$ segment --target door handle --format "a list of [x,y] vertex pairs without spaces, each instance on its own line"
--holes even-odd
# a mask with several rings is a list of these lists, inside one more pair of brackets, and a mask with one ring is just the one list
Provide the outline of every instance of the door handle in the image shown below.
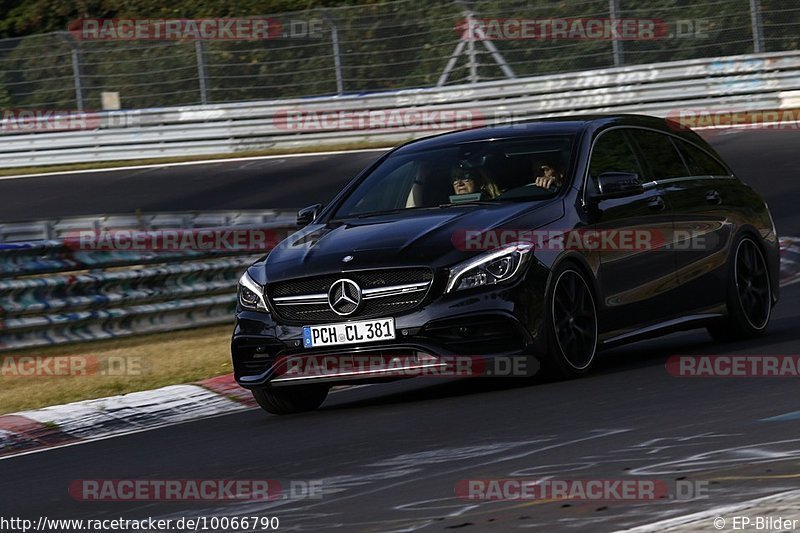
[[660,211],[664,210],[666,206],[663,197],[658,195],[651,198],[648,202],[648,207],[653,210]]
[[707,192],[705,197],[708,204],[718,205],[722,203],[721,197],[718,191],[712,190]]

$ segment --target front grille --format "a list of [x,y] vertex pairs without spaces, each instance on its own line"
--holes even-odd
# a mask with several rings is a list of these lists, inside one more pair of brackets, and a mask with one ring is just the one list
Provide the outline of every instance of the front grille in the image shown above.
[[[432,271],[427,268],[408,268],[404,269],[389,269],[349,272],[291,280],[272,284],[267,289],[273,311],[281,319],[306,323],[340,321],[355,318],[367,318],[388,315],[409,310],[421,303],[429,290],[433,277]],[[418,284],[415,289],[397,294],[377,295],[363,298],[360,306],[355,313],[344,316],[338,314],[331,309],[327,300],[327,295],[331,285],[339,279],[349,279],[357,283],[363,292],[372,290],[406,286]],[[304,297],[304,303],[294,303],[280,299],[289,297]]]

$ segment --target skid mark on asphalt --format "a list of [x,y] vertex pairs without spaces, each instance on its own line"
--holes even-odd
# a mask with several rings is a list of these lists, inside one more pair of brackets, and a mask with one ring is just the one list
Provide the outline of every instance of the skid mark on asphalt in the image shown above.
[[800,238],[794,237],[780,237],[780,252],[781,286],[787,286],[800,281]]
[[775,416],[766,418],[759,420],[762,422],[778,422],[794,420],[800,419],[800,411],[791,412]]
[[[336,506],[347,500],[369,498],[378,493],[401,488],[409,485],[423,487],[427,481],[473,470],[479,465],[484,468],[517,460],[527,460],[533,456],[555,450],[615,436],[630,431],[627,429],[600,429],[587,432],[584,436],[560,441],[554,436],[518,442],[495,443],[465,447],[449,448],[400,455],[363,466],[372,471],[330,477],[321,479],[323,490],[320,500],[286,500],[271,502],[243,502],[224,507],[197,511],[198,516],[224,511],[227,516],[261,514],[279,509],[283,517],[282,524],[290,528],[289,522],[300,524],[297,515],[289,515],[295,510],[306,515],[315,508],[322,506]],[[302,528],[313,529],[342,528],[348,531],[355,527],[382,524],[381,531],[392,531],[389,526],[398,527],[401,523],[403,531],[415,531],[430,524],[431,520],[440,519],[442,514],[418,519],[406,518],[389,520],[337,523],[343,518],[338,511],[335,516],[327,515],[326,519],[319,524],[302,523]],[[459,515],[491,502],[468,503],[459,501],[452,514]],[[425,472],[425,466],[443,462],[456,462],[459,466],[444,470]],[[393,479],[398,481],[386,484],[385,482]],[[174,516],[187,516],[184,512]],[[167,515],[160,518],[171,518]]]
[[680,475],[684,474],[718,469],[745,464],[756,464],[800,459],[800,438],[796,438],[715,449],[691,455],[675,460],[658,463],[630,470],[630,475],[661,476]]

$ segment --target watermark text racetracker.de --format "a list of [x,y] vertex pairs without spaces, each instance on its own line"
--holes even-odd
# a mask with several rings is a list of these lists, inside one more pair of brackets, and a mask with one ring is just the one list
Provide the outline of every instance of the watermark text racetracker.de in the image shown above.
[[668,21],[655,18],[469,18],[460,20],[454,27],[462,40],[538,40],[543,41],[608,40],[631,41],[650,41],[676,38],[680,39],[691,38],[699,39],[710,38],[715,32],[716,24],[708,19],[683,19]]
[[4,133],[18,133],[44,131],[62,131],[95,129],[100,126],[100,119],[99,114],[95,113],[72,110],[7,109],[1,109],[0,114],[0,130]]
[[800,109],[778,109],[754,111],[738,111],[722,109],[696,108],[682,108],[669,111],[666,115],[667,125],[674,130],[701,129],[707,128],[728,129],[782,130],[797,131],[800,127]]
[[669,358],[665,364],[667,372],[673,377],[704,378],[732,378],[753,377],[796,378],[800,377],[800,355],[677,355]]
[[99,112],[95,111],[36,109],[0,109],[0,132],[5,134],[85,130],[94,130],[104,127],[128,127],[138,125],[141,117],[120,111]]
[[257,41],[284,38],[297,38],[318,39],[323,37],[324,21],[318,18],[305,20],[297,19],[286,20],[269,17],[243,18],[201,18],[197,19],[175,18],[88,18],[73,20],[68,25],[68,31],[76,40],[87,41],[121,41],[144,40],[173,41],[196,40],[221,41]]
[[612,40],[652,40],[665,38],[669,32],[667,25],[664,21],[657,19],[617,18],[471,18],[459,21],[455,27],[462,40]]
[[[320,354],[299,357],[289,356],[280,357],[274,365],[276,378],[298,380],[339,376],[344,374],[365,377],[373,376],[402,378],[407,377],[455,378],[480,377],[513,377],[518,378],[531,377],[539,371],[539,363],[534,357],[522,355],[484,357],[468,355],[453,355],[435,356],[426,354],[388,355],[363,353],[354,355]],[[337,336],[336,328],[332,327],[329,336]],[[342,333],[342,341],[347,340]]]
[[71,377],[93,377],[97,376],[106,377],[139,376],[149,372],[150,368],[142,357],[134,356],[61,355],[8,355],[0,355],[0,378],[48,378]]
[[675,230],[671,228],[613,228],[591,227],[566,230],[557,229],[539,230],[508,228],[487,230],[471,229],[461,229],[454,231],[450,241],[456,249],[463,251],[493,250],[514,243],[532,243],[537,250],[562,251],[567,250],[587,252],[637,252],[662,250],[679,251],[707,251],[715,239],[714,235],[697,229],[693,230]]
[[487,124],[487,116],[485,111],[479,108],[469,109],[447,110],[405,108],[391,109],[353,110],[343,109],[309,110],[291,108],[277,111],[272,119],[276,128],[286,131],[321,131],[383,129],[397,129],[414,131],[460,129],[483,126]]
[[84,502],[180,502],[203,501],[213,502],[228,501],[273,501],[283,499],[299,500],[312,499],[317,500],[323,497],[323,480],[301,480],[295,479],[287,481],[272,479],[167,479],[131,478],[127,479],[76,479],[68,486],[68,493],[73,500]]
[[454,491],[458,498],[469,501],[511,501],[518,500],[541,501],[559,501],[564,500],[609,502],[620,501],[638,502],[668,499],[683,500],[708,499],[709,482],[704,480],[673,480],[628,478],[608,479],[561,479],[548,477],[529,479],[520,478],[464,479],[457,482]]
[[272,249],[287,236],[287,230],[252,228],[211,228],[142,230],[130,229],[108,230],[85,230],[65,236],[64,241],[67,248],[83,251],[188,251],[186,250],[213,252],[264,252]]

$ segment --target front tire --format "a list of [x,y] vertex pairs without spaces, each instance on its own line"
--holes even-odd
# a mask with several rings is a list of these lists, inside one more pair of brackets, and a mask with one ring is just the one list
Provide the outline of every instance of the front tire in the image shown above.
[[553,280],[546,299],[546,320],[547,356],[543,364],[544,369],[560,378],[571,378],[581,376],[589,372],[594,361],[598,343],[598,321],[595,300],[589,283],[579,269],[569,264],[558,267],[552,274]]
[[281,415],[312,411],[318,408],[326,399],[329,389],[328,385],[304,385],[300,386],[289,386],[282,388],[265,387],[252,390],[253,397],[262,409],[272,414]]
[[714,340],[723,341],[741,340],[760,336],[766,331],[771,315],[772,304],[770,275],[764,255],[761,249],[750,236],[743,236],[738,239],[732,248],[733,252],[729,264],[729,271],[727,295],[727,307],[728,315],[724,321],[707,327]]

